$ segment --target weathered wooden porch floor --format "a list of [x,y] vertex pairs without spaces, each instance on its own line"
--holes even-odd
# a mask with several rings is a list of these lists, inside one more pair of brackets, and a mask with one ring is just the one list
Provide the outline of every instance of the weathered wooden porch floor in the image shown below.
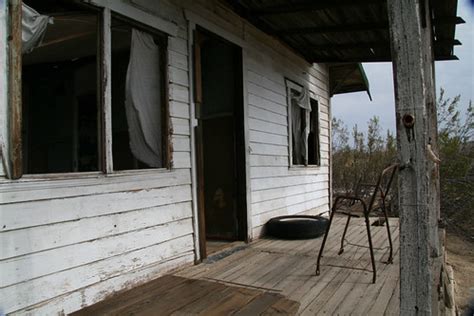
[[[398,218],[390,220],[395,255],[393,264],[385,264],[388,257],[388,246],[386,226],[371,226],[374,243],[377,269],[377,282],[373,285],[369,252],[367,248],[346,245],[342,256],[337,254],[343,229],[345,218],[335,218],[327,243],[320,276],[315,276],[315,265],[322,238],[310,240],[294,241],[263,239],[242,248],[230,250],[221,254],[223,258],[212,257],[205,263],[184,269],[171,276],[167,276],[81,311],[82,314],[106,314],[163,315],[167,314],[182,315],[227,315],[235,313],[241,315],[276,314],[331,315],[399,315],[399,240]],[[367,246],[367,237],[363,220],[353,220],[349,228],[347,238],[352,243]],[[353,267],[348,269],[340,266]]]

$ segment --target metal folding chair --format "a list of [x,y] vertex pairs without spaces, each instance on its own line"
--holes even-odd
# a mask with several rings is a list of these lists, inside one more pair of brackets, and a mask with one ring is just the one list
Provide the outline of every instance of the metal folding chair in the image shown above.
[[[330,219],[322,242],[317,261],[316,271],[316,275],[320,275],[320,262],[335,213],[348,215],[341,241],[341,245],[338,255],[344,253],[344,243],[347,231],[351,218],[364,216],[366,227],[371,259],[371,263],[373,272],[373,283],[376,283],[376,269],[374,256],[372,239],[370,229],[369,215],[375,211],[382,210],[385,220],[390,250],[389,254],[388,263],[393,263],[393,248],[389,223],[386,205],[386,199],[388,195],[396,172],[398,168],[398,164],[393,164],[383,170],[379,176],[376,184],[368,184],[360,183],[357,187],[353,195],[337,195],[330,214]],[[349,202],[343,206],[343,201]],[[368,190],[362,188],[369,188]]]

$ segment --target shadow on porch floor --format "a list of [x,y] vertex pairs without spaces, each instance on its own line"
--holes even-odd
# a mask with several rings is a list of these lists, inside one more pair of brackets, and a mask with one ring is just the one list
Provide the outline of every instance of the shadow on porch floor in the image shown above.
[[[174,274],[160,278],[78,312],[77,314],[120,314],[149,315],[153,314],[168,315],[228,315],[232,314],[247,315],[270,314],[337,315],[399,315],[399,238],[398,219],[390,219],[394,249],[394,264],[385,264],[388,257],[388,243],[385,227],[371,227],[374,244],[377,270],[377,282],[372,285],[372,271],[370,271],[370,256],[367,248],[347,245],[342,256],[337,254],[344,224],[345,218],[335,218],[328,240],[322,263],[320,276],[315,276],[315,265],[322,238],[307,240],[290,241],[269,239],[263,239],[253,243],[235,252],[229,251],[229,255],[218,260],[209,260],[205,263],[184,269]],[[354,244],[367,245],[367,237],[363,220],[354,220],[349,228],[347,239]]]

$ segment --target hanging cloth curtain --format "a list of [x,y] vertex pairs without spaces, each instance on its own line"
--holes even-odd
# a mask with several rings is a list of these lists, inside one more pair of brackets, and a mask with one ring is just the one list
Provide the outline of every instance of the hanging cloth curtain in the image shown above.
[[40,14],[32,8],[26,5],[27,4],[22,4],[22,54],[30,53],[34,48],[38,47],[41,43],[43,39],[47,29],[47,25],[53,23],[53,18]]
[[293,164],[298,165],[302,165],[307,163],[307,152],[308,136],[310,131],[310,127],[308,123],[308,117],[311,110],[309,99],[309,92],[307,88],[303,88],[301,92],[299,93],[294,90],[291,90],[291,107],[292,130],[293,160]]
[[149,166],[157,168],[162,166],[162,157],[161,110],[162,106],[160,80],[160,51],[158,46],[150,34],[133,29],[132,33],[130,59],[127,71],[126,82],[126,95],[125,102],[126,114],[129,130],[130,147],[135,158]]

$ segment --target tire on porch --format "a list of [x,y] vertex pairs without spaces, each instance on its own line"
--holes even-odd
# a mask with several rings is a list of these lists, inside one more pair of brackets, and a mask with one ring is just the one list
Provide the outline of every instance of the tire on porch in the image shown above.
[[311,239],[319,237],[325,233],[329,220],[326,218],[321,216],[299,215],[289,215],[285,216],[281,216],[270,219],[266,224],[266,234],[269,236],[281,239]]

